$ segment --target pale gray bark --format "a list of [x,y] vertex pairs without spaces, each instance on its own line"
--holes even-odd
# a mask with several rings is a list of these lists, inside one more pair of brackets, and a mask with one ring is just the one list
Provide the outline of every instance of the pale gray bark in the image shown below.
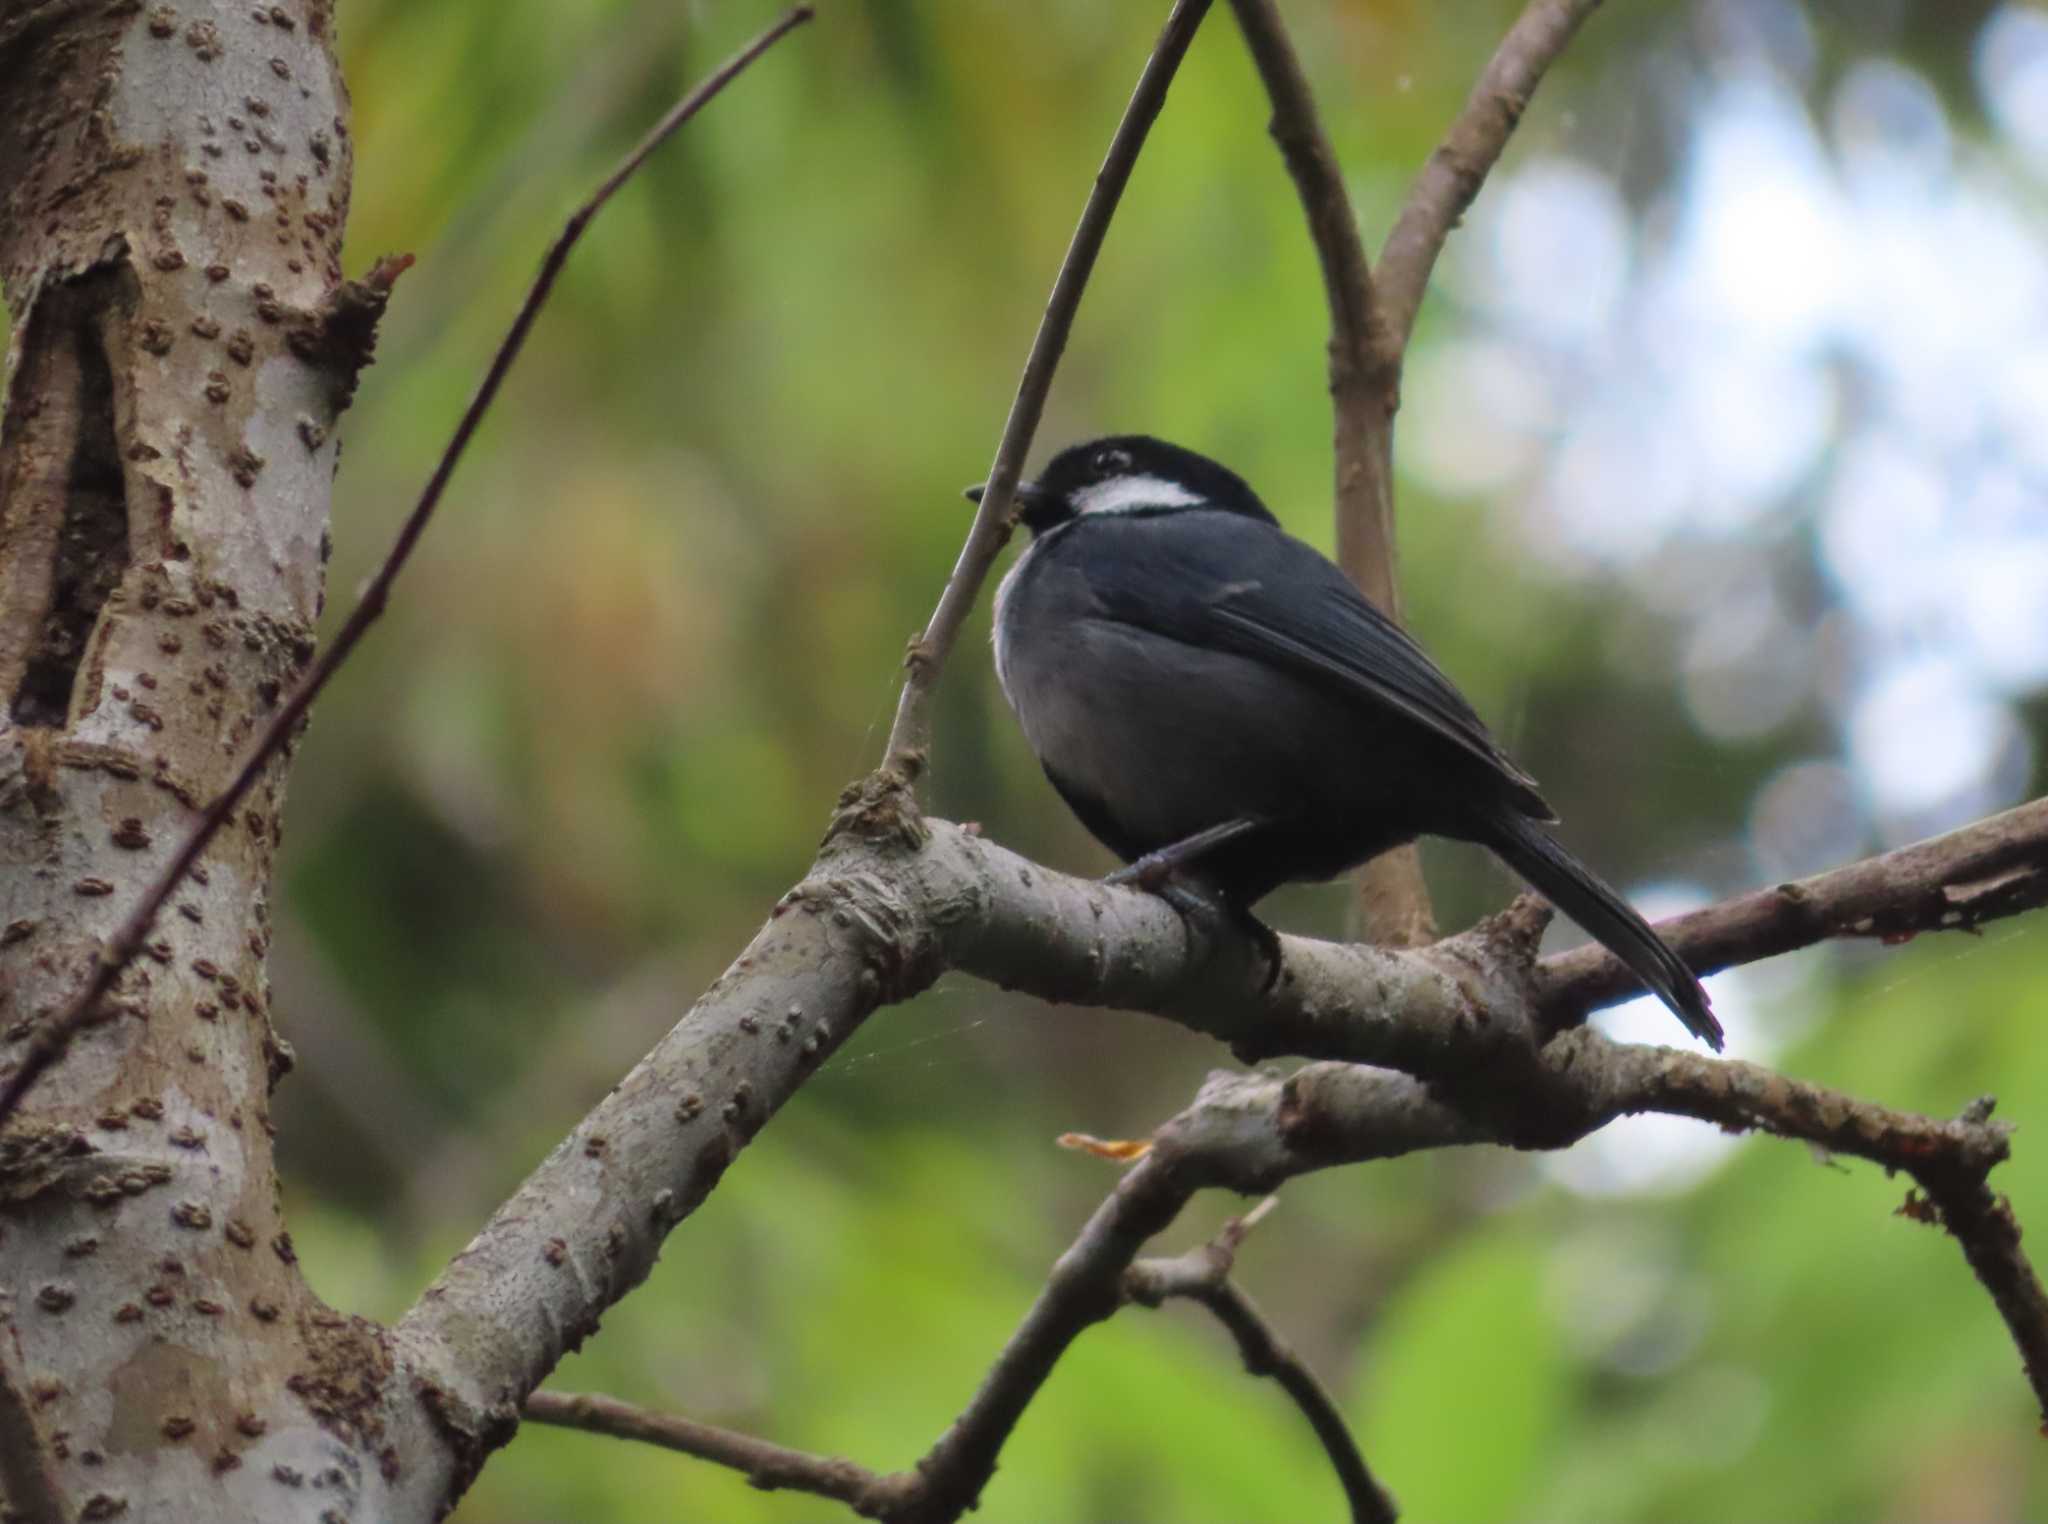
[[[0,13],[0,269],[14,321],[0,476],[0,1008],[12,1052],[81,985],[99,944],[182,837],[313,649],[335,449],[331,428],[354,383],[362,336],[335,319],[350,168],[345,105],[324,2],[257,6],[182,0],[176,5],[13,4]],[[380,1331],[330,1311],[304,1285],[279,1211],[266,1097],[287,1060],[269,1020],[267,909],[285,764],[282,760],[159,918],[148,949],[10,1130],[0,1165],[0,1259],[9,1385],[27,1395],[26,1421],[64,1510],[73,1517],[236,1520],[383,1518],[384,1460],[404,1422],[360,1374],[388,1367]]]
[[[1221,1075],[1155,1138],[1174,1208],[1199,1187],[1261,1193],[1300,1173],[1471,1142],[1559,1148],[1623,1114],[1654,1109],[1735,1129],[1757,1128],[1908,1170],[1930,1161],[1975,1182],[2006,1156],[2006,1131],[1979,1118],[1936,1122],[1802,1084],[1756,1066],[1673,1049],[1618,1044],[1586,1030],[1544,1040],[1561,992],[1604,972],[1574,955],[1538,963],[1534,951],[1545,917],[1529,899],[1463,936],[1414,952],[1282,937],[1286,975],[1266,992],[1261,954],[1235,937],[1211,944],[1159,898],[1053,873],[952,823],[919,819],[901,782],[881,774],[848,798],[812,874],[785,897],[743,953],[655,1048],[543,1163],[418,1303],[399,1329],[413,1358],[444,1373],[436,1395],[466,1433],[482,1438],[650,1267],[665,1235],[699,1203],[748,1141],[873,1008],[918,993],[949,968],[1061,1002],[1153,1012],[1231,1044],[1242,1055],[1324,1058],[1289,1077]],[[1888,878],[1892,902],[1926,931],[1954,926],[1957,903],[1983,907],[1987,918],[2021,912],[2048,897],[2048,801],[2039,801],[1940,839],[1748,899],[1741,926],[1710,916],[1666,925],[1679,951],[1711,945],[1719,967],[1855,931],[1869,917],[1868,886]],[[961,1507],[975,1494],[974,1466],[962,1463]],[[1989,876],[2009,891],[1994,902],[1975,892]],[[1096,1291],[1123,1272],[1104,1259]],[[1116,1234],[1133,1255],[1148,1234]],[[1054,1321],[1065,1338],[1084,1324]]]

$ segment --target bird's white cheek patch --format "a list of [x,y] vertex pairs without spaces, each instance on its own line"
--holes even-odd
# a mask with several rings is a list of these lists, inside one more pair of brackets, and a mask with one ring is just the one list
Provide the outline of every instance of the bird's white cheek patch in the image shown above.
[[1195,506],[1205,501],[1202,497],[1180,484],[1153,475],[1120,476],[1081,489],[1072,495],[1072,501],[1079,514],[1110,514],[1135,510]]

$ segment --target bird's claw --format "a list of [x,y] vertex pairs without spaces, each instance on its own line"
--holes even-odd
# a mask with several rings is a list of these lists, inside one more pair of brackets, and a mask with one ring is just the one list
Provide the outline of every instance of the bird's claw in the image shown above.
[[1244,907],[1226,899],[1213,899],[1188,884],[1185,880],[1171,876],[1171,868],[1149,861],[1161,854],[1150,854],[1103,878],[1105,884],[1138,887],[1155,895],[1174,908],[1191,931],[1214,942],[1224,922],[1252,941],[1266,963],[1267,972],[1260,988],[1263,994],[1277,986],[1284,963],[1278,934]]
[[1279,981],[1283,968],[1283,955],[1279,936],[1273,929],[1243,907],[1232,907],[1240,929],[1254,944],[1266,960],[1267,973],[1261,987],[1262,994],[1272,991]]

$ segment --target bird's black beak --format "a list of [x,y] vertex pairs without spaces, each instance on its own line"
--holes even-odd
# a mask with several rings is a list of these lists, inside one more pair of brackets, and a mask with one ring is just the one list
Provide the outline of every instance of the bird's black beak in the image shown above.
[[[1020,512],[1027,511],[1037,505],[1043,498],[1043,489],[1032,479],[1019,480],[1014,492],[1014,500]],[[971,502],[980,504],[986,488],[986,482],[965,488],[962,495]]]

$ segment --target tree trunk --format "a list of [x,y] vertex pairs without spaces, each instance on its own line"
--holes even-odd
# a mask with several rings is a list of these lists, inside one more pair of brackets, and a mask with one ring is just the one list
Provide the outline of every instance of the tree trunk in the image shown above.
[[[14,320],[0,458],[0,1001],[7,1060],[80,989],[101,944],[226,780],[252,734],[313,653],[336,452],[332,429],[367,352],[375,298],[342,282],[339,257],[351,166],[345,104],[326,3],[16,3],[0,7],[0,270]],[[180,888],[88,1030],[31,1094],[0,1155],[0,1285],[8,1294],[0,1450],[11,1518],[280,1520],[378,1517],[386,1353],[379,1330],[330,1311],[306,1288],[280,1217],[267,1095],[291,1060],[270,1023],[264,953],[285,766],[282,760]]]

